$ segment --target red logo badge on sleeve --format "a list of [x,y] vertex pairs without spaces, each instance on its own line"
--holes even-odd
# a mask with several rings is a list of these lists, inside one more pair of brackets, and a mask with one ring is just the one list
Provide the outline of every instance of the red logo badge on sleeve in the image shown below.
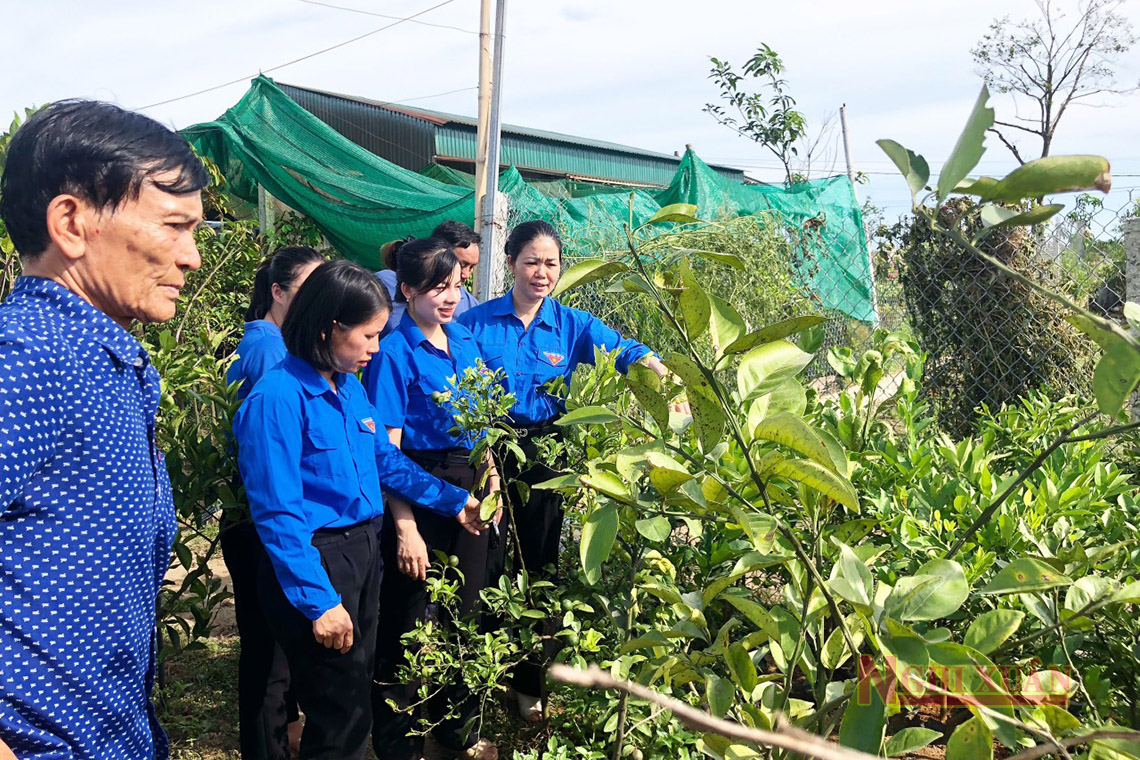
[[376,426],[373,418],[369,417],[362,420],[363,424],[367,426],[372,433],[376,433]]
[[565,356],[561,354],[550,352],[544,352],[544,355],[551,364],[555,366],[559,365],[565,358]]

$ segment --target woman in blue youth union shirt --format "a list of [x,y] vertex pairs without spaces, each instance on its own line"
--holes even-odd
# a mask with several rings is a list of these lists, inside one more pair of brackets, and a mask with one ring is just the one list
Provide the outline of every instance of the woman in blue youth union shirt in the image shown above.
[[476,530],[479,503],[464,490],[430,476],[400,453],[377,428],[377,415],[353,373],[362,368],[377,349],[379,336],[391,307],[382,285],[366,270],[348,261],[333,261],[316,268],[298,292],[281,328],[289,356],[259,381],[235,417],[240,469],[254,521],[268,556],[259,569],[259,593],[269,623],[288,660],[294,694],[307,719],[299,751],[302,759],[354,760],[363,757],[371,727],[370,699],[381,571],[377,532],[383,509],[381,486],[404,499],[426,502]]
[[[667,369],[645,344],[623,337],[590,313],[564,306],[550,296],[560,276],[562,253],[561,241],[554,227],[544,221],[529,221],[513,228],[506,243],[507,262],[515,279],[510,292],[473,308],[459,320],[475,334],[488,367],[505,372],[505,387],[517,400],[510,414],[528,461],[524,464],[511,457],[503,465],[506,479],[533,485],[557,476],[562,463],[541,461],[535,439],[560,435],[554,422],[566,411],[562,399],[546,390],[547,383],[561,378],[568,384],[579,363],[593,363],[595,347],[617,352],[616,366],[625,373],[634,362],[642,362],[663,377]],[[517,543],[506,537],[490,558],[488,585],[496,586],[505,566],[505,547],[517,545],[522,557],[515,557],[515,568],[521,561],[532,578],[553,579],[553,569],[557,566],[559,542],[563,520],[563,499],[557,491],[530,489],[525,501],[517,489],[508,488],[508,506],[513,518],[505,523],[516,531]],[[520,664],[511,679],[522,719],[533,722],[542,720],[545,677],[543,661]],[[555,654],[555,639],[549,638],[544,661]]]
[[[300,724],[296,702],[289,690],[289,669],[285,656],[273,635],[261,606],[257,588],[258,567],[265,552],[253,523],[245,513],[227,521],[220,538],[223,558],[232,580],[236,618],[241,642],[238,672],[238,711],[241,754],[245,760],[287,760],[290,744],[300,740]],[[245,314],[245,333],[235,352],[238,358],[231,364],[227,374],[227,383],[239,382],[238,399],[244,400],[261,376],[277,366],[288,353],[280,330],[290,305],[303,282],[325,259],[310,247],[284,247],[264,260],[256,272],[251,302]]]
[[[468,330],[452,321],[461,296],[460,263],[450,246],[435,237],[403,242],[394,252],[399,289],[396,296],[407,303],[406,315],[384,341],[364,374],[363,383],[394,443],[432,475],[471,490],[482,473],[468,462],[472,446],[470,437],[449,433],[456,423],[450,405],[437,403],[432,396],[442,392],[457,393],[452,380],[476,365],[478,354],[475,339]],[[486,576],[489,531],[477,536],[460,531],[454,522],[425,508],[412,508],[391,497],[381,541],[385,563],[396,563],[400,572],[388,572],[383,581],[375,682],[373,739],[376,755],[385,760],[407,760],[423,756],[423,736],[407,736],[416,725],[413,712],[391,710],[388,699],[404,709],[418,702],[417,685],[400,683],[396,673],[405,656],[399,638],[427,613],[426,572],[433,550],[457,557],[461,581],[459,615],[474,614]],[[496,747],[478,738],[477,728],[468,729],[477,713],[477,704],[463,684],[457,682],[433,697],[428,706],[436,725],[432,732],[443,749],[452,756],[489,760],[497,757]],[[439,720],[451,704],[459,716]],[[489,487],[497,488],[496,475],[490,473]]]

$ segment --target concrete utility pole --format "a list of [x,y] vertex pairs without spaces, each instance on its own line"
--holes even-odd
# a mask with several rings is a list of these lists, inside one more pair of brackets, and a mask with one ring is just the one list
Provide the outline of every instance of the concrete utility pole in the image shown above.
[[491,26],[492,0],[481,0],[479,46],[477,128],[477,139],[475,173],[475,230],[480,232],[481,222],[481,205],[486,189],[486,174],[490,118],[492,75],[491,48],[492,50]]
[[[481,236],[480,249],[480,264],[476,271],[476,297],[483,301],[500,294],[504,277],[504,261],[503,250],[507,215],[506,198],[498,194],[498,178],[500,159],[502,73],[506,0],[496,0],[493,70],[489,85],[491,96],[488,124],[485,130],[487,138],[487,150],[484,159],[484,185],[482,199],[478,198],[479,186],[478,174],[476,180],[478,227]],[[490,0],[483,0],[485,7]]]
[[[841,129],[844,149],[847,175],[851,183],[854,199],[858,203],[858,197],[852,161],[846,112],[846,105],[842,104],[840,110]],[[873,314],[872,323],[877,325],[879,321],[879,307],[875,277],[874,264],[870,248],[870,242],[866,241],[866,255],[871,293],[871,299]]]

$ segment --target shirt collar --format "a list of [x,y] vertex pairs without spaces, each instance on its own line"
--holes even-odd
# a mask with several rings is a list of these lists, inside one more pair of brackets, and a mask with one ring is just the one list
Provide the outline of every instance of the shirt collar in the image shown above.
[[[283,362],[286,368],[301,384],[303,389],[311,396],[317,396],[333,391],[328,382],[320,372],[308,362],[290,353]],[[333,380],[338,389],[342,386],[344,378],[343,373],[334,373]]]
[[[395,329],[400,332],[413,350],[418,347],[423,346],[438,353],[439,351],[426,337],[421,329],[409,315],[405,314]],[[473,339],[473,335],[464,329],[454,329],[459,326],[455,321],[442,325],[449,341],[459,340],[464,341]]]
[[551,327],[557,327],[557,316],[555,303],[551,297],[548,296],[544,298],[537,315],[536,319],[541,322]]
[[[490,302],[489,308],[492,315],[498,317],[511,316],[517,318],[513,300],[513,289],[498,298]],[[537,321],[552,327],[557,327],[557,317],[553,300],[549,297],[544,297],[543,302],[536,317]]]
[[25,275],[18,278],[11,293],[39,300],[69,319],[82,324],[84,335],[91,338],[104,347],[120,363],[141,367],[149,363],[149,356],[137,339],[111,318],[68,288],[50,279]]
[[262,334],[280,336],[282,335],[280,327],[268,320],[264,319],[249,321],[245,325],[245,335],[253,335]]

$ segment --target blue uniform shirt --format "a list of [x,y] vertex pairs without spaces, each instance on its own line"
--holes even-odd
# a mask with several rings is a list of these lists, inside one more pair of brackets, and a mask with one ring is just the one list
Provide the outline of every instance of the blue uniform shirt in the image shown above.
[[652,352],[648,347],[632,339],[625,338],[590,313],[565,306],[552,298],[546,297],[528,330],[516,315],[511,290],[505,294],[482,304],[464,314],[459,321],[476,335],[481,353],[489,367],[506,373],[506,390],[517,398],[511,413],[514,424],[525,425],[543,422],[565,412],[564,401],[542,389],[545,383],[560,377],[568,383],[579,363],[593,363],[595,346],[609,351],[620,350],[615,363],[620,372],[626,373],[630,365]]
[[479,354],[474,336],[464,327],[453,322],[442,326],[449,339],[450,355],[433,346],[411,318],[401,322],[396,330],[381,341],[380,348],[364,371],[363,383],[385,426],[403,429],[401,447],[407,450],[439,450],[453,448],[472,448],[472,441],[448,432],[456,425],[452,411],[431,399],[434,392],[456,391],[450,379],[461,377],[466,368],[474,366]]
[[176,530],[174,507],[163,457],[155,447],[155,416],[160,397],[159,377],[144,349],[127,331],[70,290],[48,279],[24,276],[0,307],[0,737],[21,760],[132,760],[168,757],[167,740],[154,718],[151,701],[154,666],[155,602]]
[[321,564],[320,553],[310,542],[317,529],[347,527],[382,515],[383,509],[381,486],[408,501],[423,504],[453,517],[465,506],[469,493],[427,474],[390,443],[359,381],[352,374],[335,374],[336,393],[314,367],[291,354],[275,369],[265,375],[238,411],[234,427],[239,446],[239,466],[257,528],[287,599],[312,621],[341,602]]
[[262,319],[246,323],[243,337],[235,351],[238,358],[231,364],[227,372],[227,383],[242,382],[238,389],[237,397],[240,402],[247,397],[258,380],[270,370],[276,367],[286,356],[287,352],[280,328],[272,322]]
[[[396,298],[397,282],[397,275],[395,271],[386,269],[375,273],[387,289],[393,304],[392,312],[384,329],[381,334],[381,338],[388,335],[400,324],[406,311],[406,302],[397,302]],[[461,286],[460,300],[454,312],[455,318],[479,304],[478,300],[469,292],[465,286]]]

